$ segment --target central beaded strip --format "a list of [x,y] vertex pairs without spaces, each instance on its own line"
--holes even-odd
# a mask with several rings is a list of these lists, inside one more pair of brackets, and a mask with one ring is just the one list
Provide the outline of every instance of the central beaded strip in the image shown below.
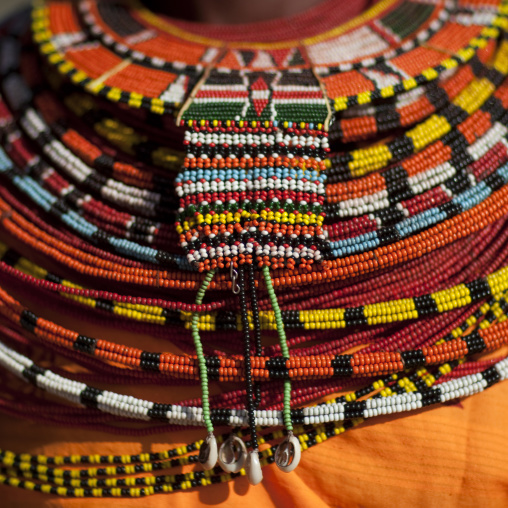
[[327,134],[322,125],[285,123],[280,127],[277,122],[188,121],[185,137],[187,152],[183,170],[176,179],[176,189],[180,202],[177,230],[189,262],[202,270],[225,268],[246,262],[275,269],[309,265],[322,259],[326,240],[323,228],[325,189],[325,154],[329,151]]

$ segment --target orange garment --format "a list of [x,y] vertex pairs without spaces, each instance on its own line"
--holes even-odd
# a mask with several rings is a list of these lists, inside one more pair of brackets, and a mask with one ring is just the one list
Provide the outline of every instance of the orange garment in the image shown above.
[[[377,418],[304,452],[299,467],[289,475],[281,472],[273,465],[263,468],[264,480],[259,486],[250,486],[246,478],[239,478],[229,483],[175,493],[135,499],[82,499],[64,498],[0,485],[0,508],[34,507],[67,508],[115,508],[190,507],[204,505],[220,505],[226,507],[342,507],[382,508],[387,507],[508,507],[508,438],[504,435],[508,418],[508,382],[494,386],[483,393],[454,404],[419,411],[408,416]],[[202,438],[205,434],[204,429],[154,435],[140,438],[102,433],[78,428],[47,426],[5,416],[0,413],[0,447],[11,451],[48,454],[131,454],[164,450]],[[142,338],[117,330],[109,332],[76,323],[74,318],[65,317],[55,310],[43,309],[39,314],[64,325],[95,337],[100,336],[121,343],[140,346],[149,351],[174,351],[169,342],[146,337]],[[108,388],[162,402],[173,402],[199,394],[199,390],[187,388],[118,386]],[[198,464],[183,470],[200,469]],[[39,361],[41,345],[34,360]],[[344,9],[351,9],[349,1]]]

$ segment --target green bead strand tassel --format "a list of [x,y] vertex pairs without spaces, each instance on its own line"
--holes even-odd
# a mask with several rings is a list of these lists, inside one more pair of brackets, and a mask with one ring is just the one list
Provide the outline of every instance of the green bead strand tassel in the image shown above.
[[[211,469],[217,464],[218,454],[217,443],[213,433],[214,429],[210,414],[208,373],[207,370],[206,362],[199,333],[199,312],[194,312],[192,316],[191,329],[199,365],[202,393],[202,400],[203,418],[208,434],[200,448],[198,459],[204,469]],[[205,293],[215,273],[214,271],[210,271],[206,275],[196,297],[195,305],[200,305],[203,301]]]
[[[284,381],[284,395],[283,414],[284,424],[287,431],[287,435],[283,442],[278,446],[275,455],[275,462],[280,469],[285,472],[289,472],[296,468],[300,460],[301,454],[301,448],[298,440],[293,433],[293,427],[291,417],[291,381],[288,379]],[[269,269],[266,265],[262,268],[268,293],[273,310],[282,354],[284,358],[289,359],[290,355],[281,312],[275,292]]]

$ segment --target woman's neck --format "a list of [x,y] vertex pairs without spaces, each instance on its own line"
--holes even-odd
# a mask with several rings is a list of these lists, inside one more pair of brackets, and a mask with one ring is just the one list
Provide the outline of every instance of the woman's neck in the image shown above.
[[325,0],[187,0],[187,2],[168,2],[164,0],[146,0],[145,3],[151,8],[172,17],[213,24],[237,24],[258,22],[287,17],[298,14],[323,2]]

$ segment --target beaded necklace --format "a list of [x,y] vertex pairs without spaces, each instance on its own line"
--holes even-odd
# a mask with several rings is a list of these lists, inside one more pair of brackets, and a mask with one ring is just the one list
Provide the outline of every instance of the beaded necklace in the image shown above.
[[[28,455],[18,456],[9,452],[2,452],[3,465],[14,466],[21,470],[24,477],[41,479],[47,481],[52,481],[55,485],[48,484],[44,486],[31,482],[16,480],[17,472],[11,468],[6,470],[7,476],[2,476],[2,482],[18,487],[45,491],[70,496],[143,496],[162,491],[166,492],[181,488],[188,488],[198,485],[194,482],[198,478],[194,472],[189,475],[167,476],[136,480],[136,485],[143,485],[158,484],[160,488],[150,489],[83,489],[83,487],[118,486],[128,485],[128,480],[117,479],[112,482],[96,481],[90,483],[86,480],[72,481],[65,478],[115,475],[133,472],[151,471],[166,467],[169,463],[150,462],[149,467],[143,466],[127,469],[123,467],[118,468],[92,469],[77,472],[47,469],[46,464],[93,463],[101,464],[106,463],[134,463],[165,460],[175,455],[174,450],[160,454],[148,454],[121,457],[105,456],[46,457],[42,456],[32,457]],[[309,439],[313,434],[305,434],[301,440],[305,449],[327,438],[341,433],[359,423],[358,418],[339,428],[329,429],[322,432],[318,426],[315,432],[320,438],[312,443]],[[419,371],[418,375],[425,379],[425,383],[429,388],[440,376],[430,376],[423,371]],[[411,380],[406,378],[399,381],[399,386],[410,390],[416,379]],[[191,452],[199,447],[201,443],[192,443],[179,453]],[[450,373],[453,367],[447,364],[440,367],[440,375]],[[27,467],[23,468],[21,463],[44,464],[43,468],[31,466],[28,473]],[[354,400],[368,392],[364,390],[351,395],[350,399]],[[384,382],[380,380],[371,385],[374,390],[384,386]],[[214,483],[214,478],[204,472],[203,478],[209,478],[209,483],[205,481],[202,485]],[[392,390],[385,388],[380,393],[385,397],[390,396]],[[171,466],[180,465],[186,462],[181,460],[170,462]],[[454,384],[459,390],[463,390],[464,383],[459,385]],[[490,376],[491,382],[495,382],[496,374]],[[72,488],[58,490],[58,485]],[[369,406],[368,415],[373,410]],[[234,474],[225,476],[234,478]],[[191,456],[187,459],[192,462]],[[58,480],[64,478],[62,482]]]
[[[245,473],[253,485],[263,480],[261,466],[273,462],[285,473],[297,467],[302,449],[356,425],[362,419],[416,409],[478,392],[507,377],[506,359],[476,364],[469,356],[499,349],[506,343],[508,172],[508,83],[507,2],[381,1],[362,15],[337,28],[338,6],[311,27],[299,16],[276,28],[249,43],[225,28],[219,37],[211,27],[197,27],[157,15],[135,2],[103,3],[93,0],[72,3],[43,0],[34,6],[30,39],[23,16],[5,24],[0,41],[0,255],[0,308],[2,336],[0,362],[6,370],[86,409],[88,423],[112,430],[114,419],[162,420],[173,425],[204,425],[208,435],[178,455],[200,451],[171,466],[200,462],[205,473],[91,481],[77,478],[131,474],[163,469],[172,453],[144,457],[98,458],[92,462],[144,463],[114,470],[75,472],[36,467],[34,457],[1,452],[0,483],[65,496],[142,496],[225,481]],[[31,312],[30,301],[50,298],[73,309],[113,316],[117,327],[161,337],[166,326],[172,329],[172,343],[186,354],[151,351],[85,335]],[[178,404],[159,403],[94,387],[94,378],[129,383],[201,383],[201,397]],[[34,340],[87,370],[80,379],[69,378],[60,368],[42,367],[15,349],[34,346]],[[295,408],[354,384],[357,379],[367,386],[328,403]],[[242,389],[212,396],[210,386],[215,381],[241,382]],[[250,428],[215,437],[215,426]],[[87,459],[45,458],[49,464],[91,462]],[[54,405],[68,421],[85,415]],[[21,415],[23,408],[5,400],[0,408]],[[438,377],[451,375],[453,368],[462,375],[434,385]],[[276,343],[266,344],[265,332],[276,332]],[[284,427],[268,433],[259,426]],[[46,410],[44,418],[61,421]]]

